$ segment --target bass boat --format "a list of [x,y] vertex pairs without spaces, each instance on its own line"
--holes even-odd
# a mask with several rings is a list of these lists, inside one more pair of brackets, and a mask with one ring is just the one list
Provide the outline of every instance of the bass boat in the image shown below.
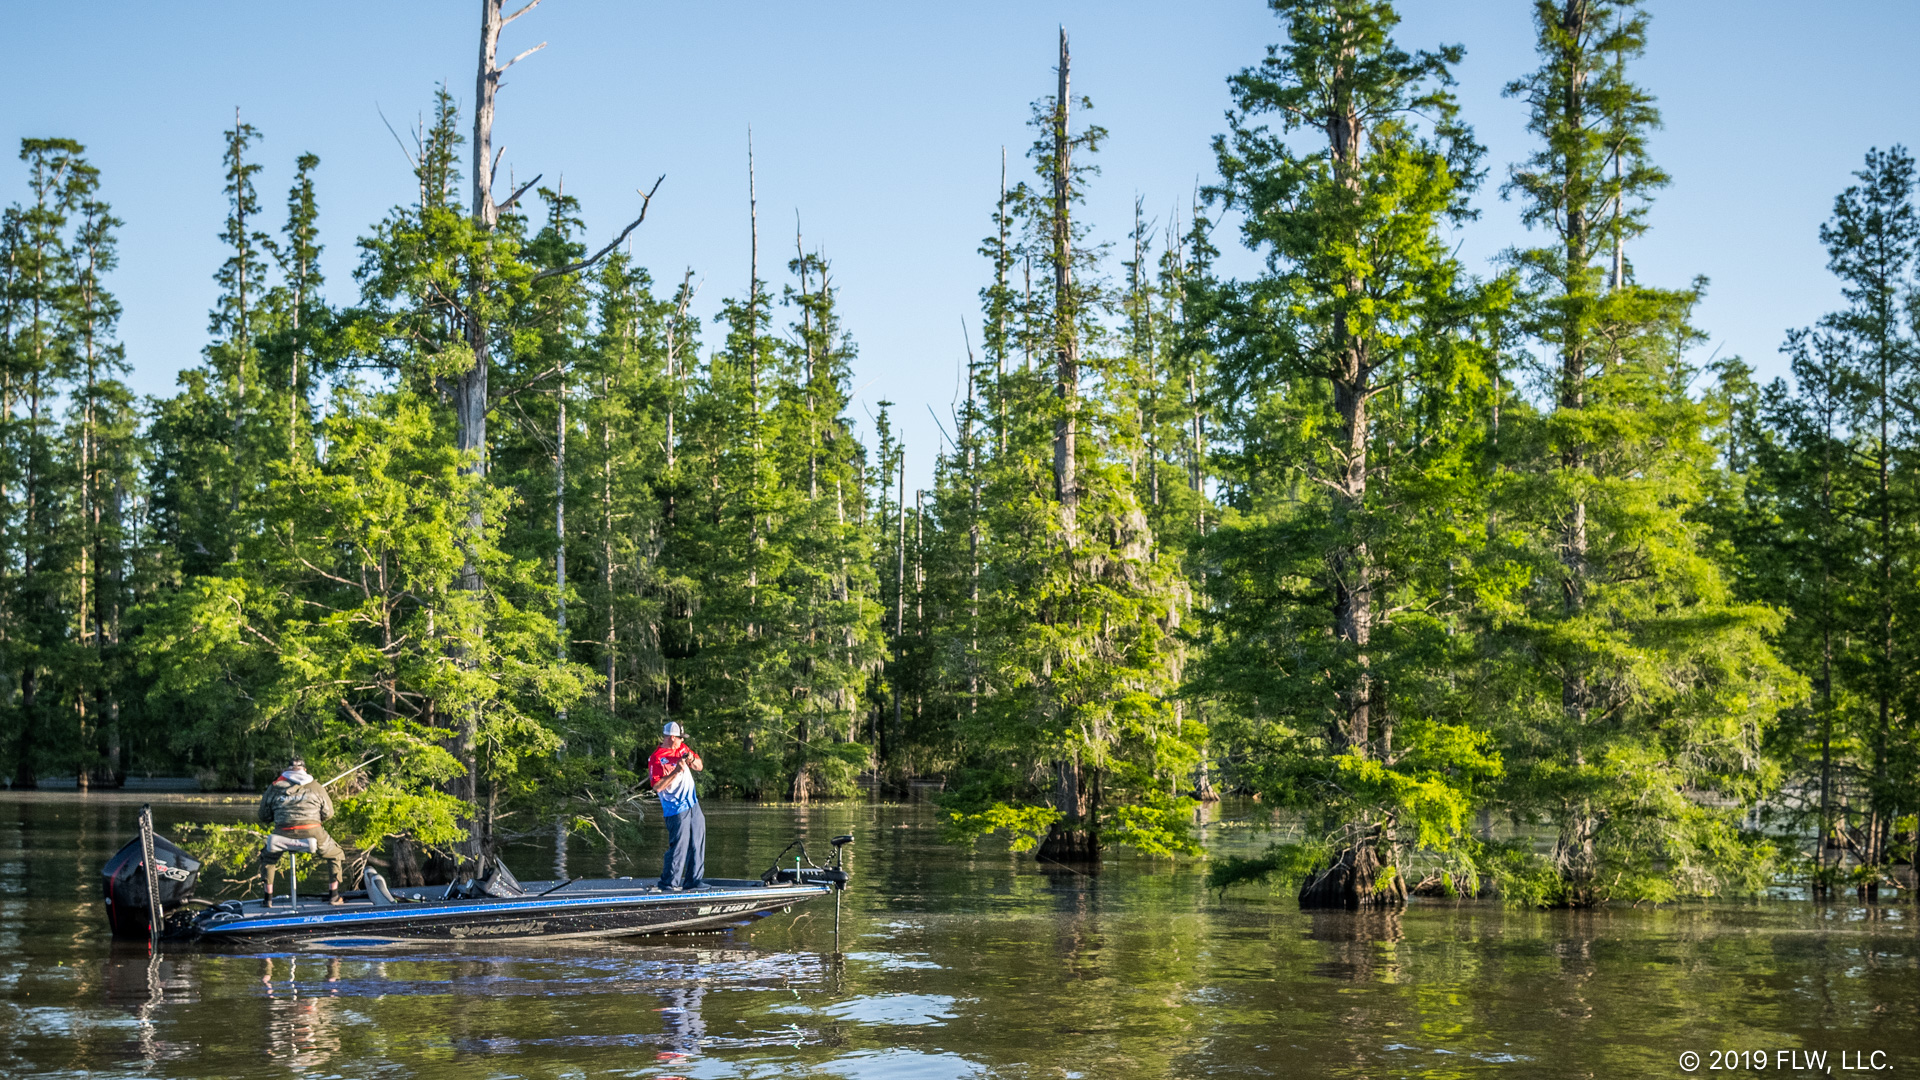
[[[838,927],[839,894],[849,881],[843,860],[851,835],[834,837],[832,864],[814,865],[801,841],[794,841],[759,879],[708,879],[698,887],[666,891],[649,881],[626,878],[588,878],[519,882],[498,859],[481,859],[481,869],[444,886],[391,888],[371,866],[364,870],[364,888],[342,894],[344,903],[334,906],[321,897],[300,901],[297,892],[268,906],[260,900],[203,901],[192,896],[201,865],[171,841],[152,832],[150,810],[142,808],[141,833],[108,861],[102,872],[107,913],[114,936],[166,941],[359,948],[414,942],[549,940],[688,932],[737,925],[833,892]],[[792,866],[779,866],[788,851],[799,851]]]

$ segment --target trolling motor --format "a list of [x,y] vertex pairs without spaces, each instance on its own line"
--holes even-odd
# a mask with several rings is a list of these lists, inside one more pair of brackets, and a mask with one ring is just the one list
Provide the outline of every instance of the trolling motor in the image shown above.
[[[844,868],[845,847],[853,842],[854,837],[850,833],[832,838],[830,842],[834,850],[833,863],[827,867],[815,864],[807,851],[804,841],[796,839],[777,855],[773,866],[761,875],[761,882],[766,886],[808,884],[819,884],[828,886],[837,892],[845,889],[849,876]],[[788,853],[798,848],[793,867],[784,867],[779,864]]]
[[844,868],[845,849],[854,839],[852,834],[845,834],[833,838],[830,842],[834,850],[834,872],[840,875],[839,883],[835,887],[834,940],[834,956],[840,956],[840,935],[842,895],[845,888],[847,878]]
[[[839,944],[842,895],[850,878],[844,867],[846,847],[854,841],[853,834],[843,834],[829,840],[833,850],[833,863],[825,867],[815,864],[807,852],[804,841],[797,839],[791,843],[776,857],[775,862],[760,878],[766,886],[809,884],[823,884],[832,889],[835,897],[834,928],[834,955],[839,955]],[[799,848],[792,867],[782,867],[779,862],[794,848]]]

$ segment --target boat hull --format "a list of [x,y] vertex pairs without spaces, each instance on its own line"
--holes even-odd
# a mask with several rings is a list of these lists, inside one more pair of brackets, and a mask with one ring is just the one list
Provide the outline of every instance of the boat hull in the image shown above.
[[243,904],[239,913],[215,910],[195,917],[186,935],[203,942],[228,942],[258,945],[306,943],[338,947],[364,947],[411,942],[554,940],[699,931],[734,925],[828,893],[828,887],[811,885],[767,886],[758,881],[713,882],[698,891],[665,891],[611,880],[564,886],[545,896],[535,895],[545,883],[529,883],[528,895],[472,900],[427,899],[435,890],[394,890],[401,903],[378,907],[359,899],[337,907],[315,899],[296,907],[263,908],[257,901]]

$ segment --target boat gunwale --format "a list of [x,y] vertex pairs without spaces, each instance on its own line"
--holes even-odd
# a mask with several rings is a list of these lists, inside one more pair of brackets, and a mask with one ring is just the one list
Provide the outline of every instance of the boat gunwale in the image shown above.
[[546,898],[534,896],[401,904],[340,911],[324,911],[309,915],[245,915],[206,926],[195,925],[197,933],[205,937],[222,937],[266,931],[341,926],[399,919],[402,925],[456,914],[514,914],[524,912],[602,906],[612,908],[699,904],[743,898],[790,902],[826,895],[832,890],[824,885],[802,884],[719,891],[645,892],[622,893],[605,891],[575,896]]

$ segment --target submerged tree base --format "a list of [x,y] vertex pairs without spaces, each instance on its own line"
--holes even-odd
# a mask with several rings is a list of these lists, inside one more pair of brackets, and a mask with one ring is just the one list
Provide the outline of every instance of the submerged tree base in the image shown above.
[[1376,828],[1375,835],[1338,851],[1325,868],[1317,868],[1308,874],[1298,894],[1300,908],[1307,910],[1343,909],[1356,910],[1366,907],[1403,906],[1406,901],[1404,881],[1392,866],[1384,863],[1379,858]]
[[1047,834],[1036,852],[1036,861],[1075,864],[1088,863],[1097,864],[1100,859],[1099,837],[1096,831],[1088,828],[1074,828],[1055,823],[1050,826]]

